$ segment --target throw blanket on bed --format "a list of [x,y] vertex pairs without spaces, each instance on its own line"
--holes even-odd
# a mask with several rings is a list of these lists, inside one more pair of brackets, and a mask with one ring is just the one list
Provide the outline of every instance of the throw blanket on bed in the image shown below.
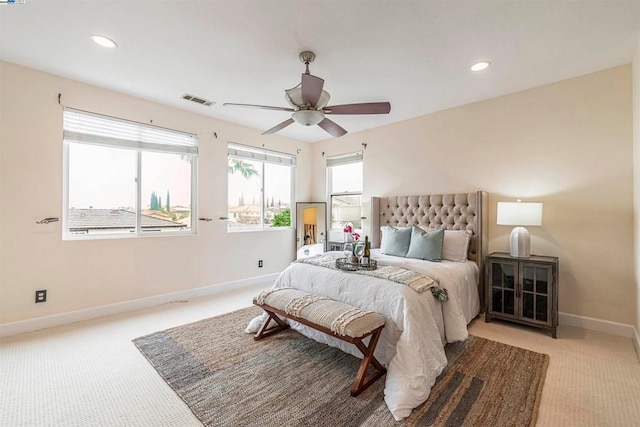
[[[432,278],[420,273],[397,266],[380,266],[374,270],[363,270],[349,271],[355,273],[390,280],[407,286],[419,293],[423,292],[430,289],[433,295],[441,302],[446,302],[448,298],[447,290],[439,287],[437,282]],[[337,270],[335,258],[325,255],[318,255],[311,257],[298,259],[297,262],[310,264]]]

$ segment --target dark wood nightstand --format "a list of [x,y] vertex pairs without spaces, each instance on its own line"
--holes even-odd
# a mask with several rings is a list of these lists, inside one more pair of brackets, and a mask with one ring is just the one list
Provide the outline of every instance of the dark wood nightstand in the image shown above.
[[558,258],[532,255],[528,258],[515,258],[506,253],[493,253],[487,256],[485,277],[487,309],[485,315],[485,321],[489,322],[493,318],[511,321],[527,325],[545,329],[555,338],[558,324]]

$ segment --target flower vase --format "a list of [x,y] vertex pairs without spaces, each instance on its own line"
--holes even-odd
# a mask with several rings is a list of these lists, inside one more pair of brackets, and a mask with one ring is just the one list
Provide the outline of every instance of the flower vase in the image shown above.
[[344,242],[346,243],[350,243],[354,242],[354,239],[351,233],[344,233]]

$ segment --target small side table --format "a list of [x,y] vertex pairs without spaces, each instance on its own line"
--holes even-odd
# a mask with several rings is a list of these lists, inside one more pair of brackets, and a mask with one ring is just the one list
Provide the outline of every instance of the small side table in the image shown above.
[[493,253],[487,256],[486,265],[486,300],[488,305],[484,320],[488,322],[493,318],[505,320],[536,327],[544,329],[550,332],[553,338],[557,337],[558,315],[558,257],[553,257],[532,255],[528,258],[515,258],[506,253]]
[[331,241],[327,241],[327,251],[342,251],[344,247],[344,242]]

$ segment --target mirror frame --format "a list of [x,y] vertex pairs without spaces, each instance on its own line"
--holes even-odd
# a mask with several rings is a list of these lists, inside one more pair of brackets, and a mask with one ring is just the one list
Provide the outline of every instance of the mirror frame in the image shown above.
[[328,228],[327,215],[327,202],[296,202],[296,250],[300,249],[304,244],[304,239],[303,232],[304,234],[303,217],[303,210],[309,208],[318,208],[317,220],[317,224],[322,226],[325,228],[318,227],[318,233],[319,239],[318,243],[323,243],[323,248],[325,252],[327,248],[327,232]]

